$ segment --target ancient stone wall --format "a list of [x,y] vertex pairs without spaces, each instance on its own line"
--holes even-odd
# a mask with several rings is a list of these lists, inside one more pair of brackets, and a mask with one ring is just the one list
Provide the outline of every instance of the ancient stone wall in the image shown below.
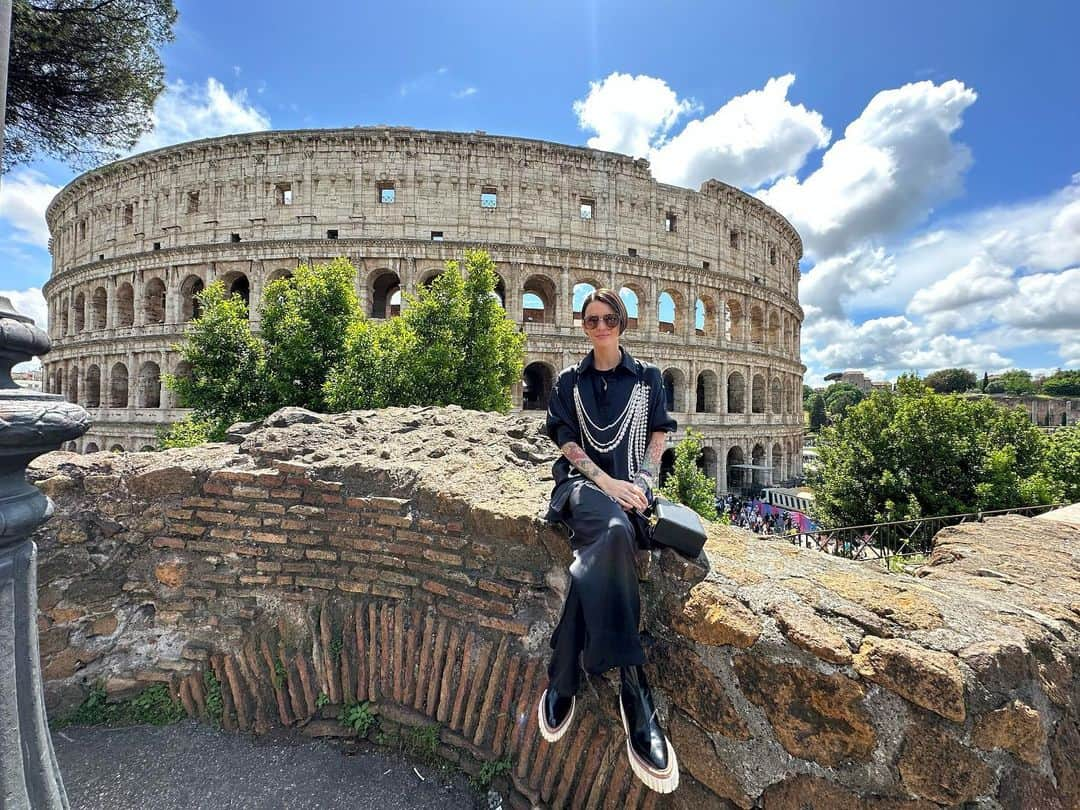
[[[373,318],[392,315],[395,292],[412,292],[470,245],[485,247],[495,259],[503,305],[528,336],[524,382],[514,387],[513,402],[523,409],[544,408],[554,376],[590,348],[571,309],[576,284],[625,288],[637,299],[638,315],[624,339],[632,354],[661,366],[681,428],[696,427],[705,437],[707,471],[723,490],[747,475],[741,464],[757,464],[756,479],[786,480],[800,473],[802,433],[800,335],[803,312],[796,299],[801,240],[784,218],[752,196],[713,180],[696,192],[655,182],[645,161],[605,152],[517,138],[382,128],[259,133],[206,140],[149,152],[82,175],[62,190],[48,209],[54,268],[45,287],[53,349],[44,364],[44,387],[85,406],[95,418],[94,428],[70,449],[140,449],[154,444],[155,430],[186,415],[161,383],[164,374],[186,372],[172,347],[195,312],[194,294],[216,280],[257,302],[269,281],[289,273],[300,262],[347,257],[357,266],[356,289],[365,312]],[[674,320],[660,321],[660,297],[670,297]],[[381,201],[391,185],[393,202]],[[581,201],[592,201],[586,218]]]
[[349,699],[372,699],[390,737],[439,722],[441,755],[474,772],[486,761],[511,756],[512,773],[496,783],[514,807],[925,808],[971,804],[983,808],[1072,808],[1080,801],[1076,764],[1080,751],[1080,527],[1012,517],[943,532],[923,577],[891,576],[848,561],[716,525],[702,559],[689,563],[670,551],[640,553],[650,676],[683,768],[682,786],[668,798],[644,790],[628,771],[613,681],[589,679],[571,735],[551,746],[537,734],[535,705],[545,684],[546,644],[565,594],[568,551],[564,536],[537,519],[548,492],[554,450],[528,414],[508,416],[431,408],[359,412],[324,417],[293,409],[233,430],[232,443],[149,454],[49,454],[36,461],[31,474],[57,503],[57,514],[40,532],[41,652],[53,711],[76,704],[90,681],[101,678],[116,696],[153,681],[167,682],[193,717],[213,715],[218,687],[224,728],[260,732],[287,725],[315,734],[335,733],[337,707]]

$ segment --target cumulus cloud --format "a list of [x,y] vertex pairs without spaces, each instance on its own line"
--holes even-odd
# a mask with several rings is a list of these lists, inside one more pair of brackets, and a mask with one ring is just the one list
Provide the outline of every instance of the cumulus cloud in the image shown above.
[[53,197],[60,190],[60,186],[49,183],[43,174],[32,169],[22,169],[17,170],[0,184],[0,219],[4,220],[12,227],[12,240],[47,249],[49,234],[44,215],[46,208]]
[[1043,330],[1072,330],[1080,339],[1080,267],[1074,267],[1058,273],[1040,273],[1020,277],[1017,281],[1018,295],[1000,304],[997,316],[1001,322],[1013,326],[1035,328]]
[[895,260],[881,248],[870,248],[862,246],[843,255],[831,257],[816,264],[800,281],[800,300],[803,305],[811,307],[822,316],[835,318],[842,317],[845,303],[857,294],[880,288],[891,281],[895,272]]
[[832,133],[824,126],[821,114],[790,102],[787,96],[796,76],[789,74],[769,79],[764,88],[735,97],[707,117],[688,121],[683,130],[649,153],[654,174],[662,182],[696,188],[707,179],[714,178],[744,188],[755,188],[782,175],[795,173],[801,168],[810,152],[828,145]]
[[248,102],[246,88],[230,93],[218,79],[208,76],[205,85],[188,84],[180,79],[170,83],[157,101],[152,116],[155,128],[141,139],[133,151],[140,152],[186,141],[222,135],[265,130],[270,128],[271,123],[268,116]]
[[938,85],[925,81],[878,93],[845,132],[823,155],[821,166],[802,181],[790,174],[757,195],[789,218],[802,235],[807,252],[820,259],[841,254],[862,243],[889,237],[925,219],[936,203],[959,193],[963,174],[972,163],[969,149],[951,138],[961,124],[964,111],[976,100],[976,93],[957,80],[950,80]]
[[624,153],[638,157],[647,157],[655,140],[664,136],[679,117],[693,109],[693,103],[680,99],[664,80],[644,75],[633,76],[616,72],[597,82],[590,82],[589,92],[584,99],[575,101],[573,107],[581,128],[597,133],[586,142],[592,148]]
[[1013,294],[1017,289],[1013,279],[1013,269],[994,261],[984,253],[971,259],[967,264],[926,288],[917,291],[908,305],[908,312],[926,315],[932,313],[955,309],[973,304],[996,300]]
[[17,312],[33,319],[36,326],[42,329],[47,329],[47,305],[40,288],[33,287],[23,290],[0,290],[0,296],[8,298],[14,306]]

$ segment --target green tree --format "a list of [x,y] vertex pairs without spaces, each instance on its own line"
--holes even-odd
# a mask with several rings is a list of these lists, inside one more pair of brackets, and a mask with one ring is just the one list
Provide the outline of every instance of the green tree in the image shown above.
[[824,393],[825,409],[831,420],[835,421],[843,418],[848,409],[864,399],[866,395],[860,389],[851,383],[843,382],[836,382],[827,387]]
[[[210,424],[209,440],[220,440],[231,423],[265,416],[269,411],[265,380],[265,354],[262,344],[251,332],[247,306],[239,295],[227,295],[223,283],[218,280],[197,295],[202,314],[188,325],[183,343],[172,346],[190,366],[190,375],[165,375],[166,386],[177,393],[180,406],[194,409],[193,422]],[[181,427],[179,435],[192,435],[191,426]]]
[[820,431],[827,424],[827,417],[824,397],[820,394],[816,394],[810,398],[810,406],[809,410],[810,414],[810,430],[814,432]]
[[897,392],[876,392],[849,410],[842,422],[823,430],[816,447],[821,462],[814,480],[817,515],[827,525],[846,525],[1050,502],[1051,494],[1044,479],[1044,439],[1021,409],[1005,410],[986,400],[935,394],[915,379],[900,379]]
[[1080,370],[1059,370],[1052,375],[1046,378],[1042,385],[1042,392],[1052,396],[1080,396]]
[[1000,375],[998,381],[1002,384],[1004,393],[1012,395],[1021,395],[1035,393],[1035,386],[1032,380],[1030,372],[1018,369],[1014,369],[1005,372]]
[[4,170],[44,153],[79,166],[92,166],[116,157],[133,147],[141,135],[152,128],[151,108],[164,88],[164,69],[157,50],[172,39],[177,13],[171,0],[14,0],[8,74]]
[[815,392],[811,386],[804,384],[803,383],[802,390],[803,411],[810,411],[810,401]]
[[989,384],[989,380],[988,373],[984,371],[984,376],[981,383],[980,390],[985,393]]
[[961,393],[976,388],[977,376],[967,369],[957,368],[948,368],[936,371],[926,376],[923,380],[925,384],[937,393]]
[[261,319],[261,337],[265,346],[267,387],[274,406],[294,405],[321,412],[327,409],[323,387],[332,370],[344,356],[348,328],[359,317],[359,306],[354,288],[355,268],[347,259],[341,258],[317,267],[301,264],[290,277],[272,281],[264,291]]
[[715,521],[717,517],[715,505],[716,482],[702,471],[698,465],[702,450],[701,434],[689,427],[684,439],[676,445],[674,466],[660,490],[660,494],[672,501],[680,503],[690,507],[706,520]]
[[1074,503],[1080,502],[1080,424],[1055,430],[1048,438],[1043,468],[1044,476],[1055,484],[1054,501]]

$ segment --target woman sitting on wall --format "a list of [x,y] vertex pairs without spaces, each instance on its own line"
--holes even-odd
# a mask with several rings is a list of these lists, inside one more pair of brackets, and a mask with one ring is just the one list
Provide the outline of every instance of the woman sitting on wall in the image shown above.
[[548,669],[549,682],[538,707],[540,731],[552,743],[564,736],[573,720],[582,669],[597,675],[618,666],[620,670],[620,712],[627,735],[627,752],[632,771],[652,790],[667,793],[678,787],[679,774],[675,754],[662,729],[642,666],[646,660],[638,632],[640,609],[635,549],[648,544],[645,522],[637,513],[649,507],[667,435],[678,427],[667,411],[661,373],[657,367],[634,359],[618,342],[629,321],[625,307],[615,290],[599,289],[587,295],[582,306],[582,327],[594,347],[579,364],[561,371],[550,397],[545,431],[563,453],[554,466],[555,481],[548,518],[568,526],[574,559],[570,567],[570,585],[560,620],[549,641],[553,652]]

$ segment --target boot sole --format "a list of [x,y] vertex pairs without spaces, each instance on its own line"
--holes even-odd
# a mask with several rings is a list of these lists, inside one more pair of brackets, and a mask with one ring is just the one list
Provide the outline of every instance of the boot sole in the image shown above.
[[544,715],[544,707],[547,691],[546,688],[540,699],[537,711],[538,711],[539,729],[542,736],[547,742],[552,743],[557,741],[565,735],[571,725],[576,709],[576,697],[572,697],[571,708],[567,716],[561,724],[555,729],[550,728],[547,724]]
[[629,729],[621,697],[619,698],[620,714],[626,735],[626,744],[628,759],[632,770],[641,782],[654,791],[660,793],[671,793],[679,786],[679,770],[676,756],[673,748],[665,735],[665,742],[667,750],[668,767],[663,771],[659,771],[641,757],[634,751],[630,738]]

